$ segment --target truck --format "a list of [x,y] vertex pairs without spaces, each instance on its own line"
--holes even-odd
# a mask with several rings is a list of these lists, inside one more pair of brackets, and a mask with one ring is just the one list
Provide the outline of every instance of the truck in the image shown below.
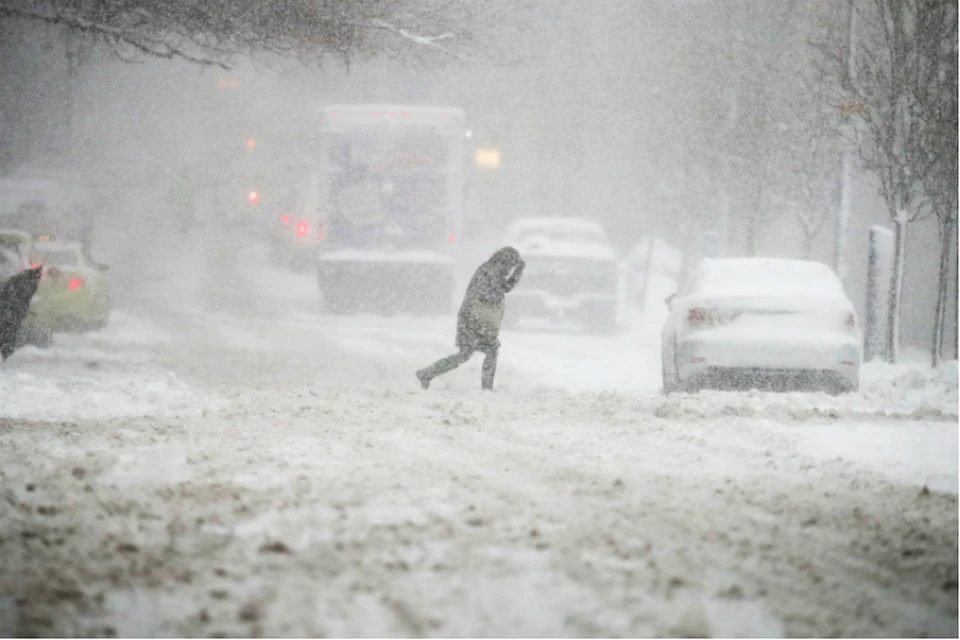
[[465,113],[458,107],[385,104],[342,104],[323,107],[315,187],[309,189],[286,220],[297,243],[315,248],[318,283],[326,310],[332,313],[359,313],[437,315],[450,313],[454,304],[455,274],[463,226]]
[[601,335],[616,334],[625,325],[624,295],[626,280],[617,255],[601,224],[589,219],[555,216],[532,216],[515,219],[507,228],[503,241],[519,250],[526,264],[524,276],[511,294],[504,322],[504,328],[513,328],[526,321],[546,322],[555,326],[573,324],[586,331]]

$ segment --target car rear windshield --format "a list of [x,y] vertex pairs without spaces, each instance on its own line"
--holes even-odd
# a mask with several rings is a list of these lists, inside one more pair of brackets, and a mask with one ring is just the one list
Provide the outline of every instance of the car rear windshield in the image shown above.
[[843,288],[839,280],[828,266],[815,262],[770,260],[746,260],[714,261],[704,265],[695,290],[701,294],[727,297],[782,296],[791,296],[813,298],[831,298],[844,297]]

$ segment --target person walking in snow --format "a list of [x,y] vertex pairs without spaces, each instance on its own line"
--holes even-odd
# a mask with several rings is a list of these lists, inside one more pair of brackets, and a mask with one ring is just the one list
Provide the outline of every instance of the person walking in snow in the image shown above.
[[471,279],[458,314],[456,341],[459,352],[441,359],[429,366],[416,372],[422,388],[427,389],[433,378],[456,368],[467,361],[478,350],[485,354],[482,367],[481,388],[492,391],[500,344],[498,336],[505,309],[505,295],[515,287],[522,275],[525,265],[518,251],[510,246],[499,249],[478,268]]
[[23,322],[29,312],[30,303],[39,285],[43,270],[42,265],[34,268],[21,271],[8,279],[0,287],[0,361],[6,361],[19,347],[18,335]]

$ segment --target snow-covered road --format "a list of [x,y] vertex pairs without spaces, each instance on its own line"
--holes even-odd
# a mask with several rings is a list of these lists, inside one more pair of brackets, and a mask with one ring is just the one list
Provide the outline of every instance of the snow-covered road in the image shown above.
[[861,393],[835,398],[820,394],[709,393],[659,396],[659,306],[638,317],[630,332],[612,339],[517,331],[505,334],[496,394],[479,392],[479,357],[422,392],[411,372],[451,350],[454,318],[334,318],[321,314],[312,277],[267,267],[255,257],[242,263],[151,263],[152,286],[124,297],[110,327],[95,334],[58,337],[53,349],[19,351],[0,371],[0,635],[346,635],[350,636],[957,635],[957,370],[867,366]]

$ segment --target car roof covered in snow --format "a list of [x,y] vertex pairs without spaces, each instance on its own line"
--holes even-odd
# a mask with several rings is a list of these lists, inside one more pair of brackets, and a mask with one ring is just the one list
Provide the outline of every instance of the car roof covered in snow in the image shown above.
[[829,266],[817,261],[768,258],[707,258],[701,262],[695,282],[695,294],[728,297],[789,296],[846,300],[846,296],[841,282]]
[[575,234],[579,233],[606,238],[605,232],[601,224],[591,220],[571,217],[532,216],[517,219],[508,226],[507,235],[521,234],[534,231],[538,231]]
[[524,255],[555,256],[611,260],[616,258],[602,226],[596,222],[580,218],[554,217],[526,217],[515,220],[507,229],[506,238],[507,243],[513,245]]

